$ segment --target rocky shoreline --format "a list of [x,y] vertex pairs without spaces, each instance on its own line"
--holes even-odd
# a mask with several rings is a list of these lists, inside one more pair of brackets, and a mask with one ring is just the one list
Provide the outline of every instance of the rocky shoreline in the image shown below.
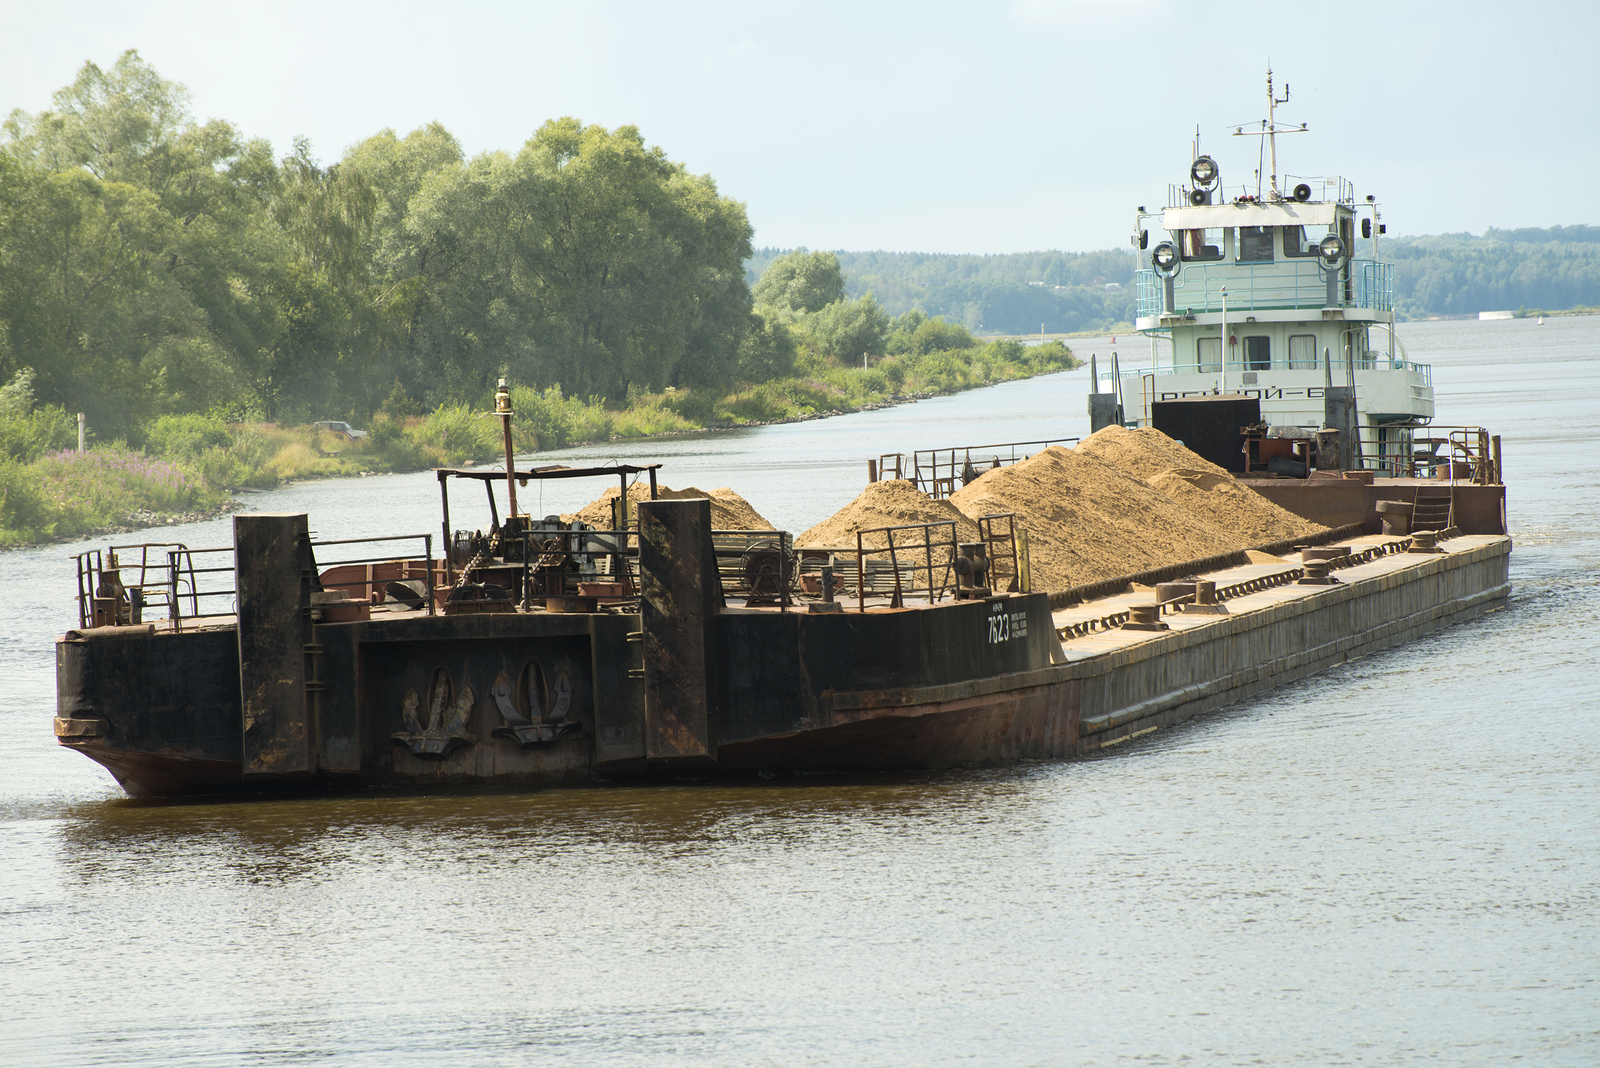
[[19,542],[0,546],[0,551],[11,551],[36,548],[115,535],[134,533],[139,531],[206,521],[248,509],[250,503],[233,497],[213,509],[189,512],[163,513],[142,509],[124,517],[121,523],[96,528],[77,534],[36,542]]

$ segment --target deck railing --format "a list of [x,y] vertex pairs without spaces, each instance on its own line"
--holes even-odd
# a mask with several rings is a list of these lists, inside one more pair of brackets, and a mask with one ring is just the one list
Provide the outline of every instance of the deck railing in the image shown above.
[[[390,554],[333,560],[314,560],[319,574],[329,576],[326,584],[352,591],[360,589],[359,599],[369,600],[374,590],[395,580],[421,578],[426,586],[425,602],[428,613],[434,615],[435,608],[433,592],[436,580],[444,575],[444,561],[435,562],[432,554],[433,534],[415,534],[312,541],[312,551],[339,546],[366,545],[399,542],[419,542],[423,551],[419,560],[412,557]],[[359,574],[335,574],[339,568],[359,568]]]
[[[1274,357],[1269,365],[1244,361],[1227,361],[1226,366],[1231,388],[1238,388],[1242,380],[1236,376],[1251,372],[1267,371],[1324,370],[1324,362],[1330,365],[1337,385],[1345,384],[1340,376],[1346,372],[1347,359],[1340,355],[1331,355],[1325,362],[1319,353],[1309,359],[1295,360]],[[1387,357],[1370,351],[1368,357],[1354,360],[1354,371],[1401,371],[1419,376],[1422,384],[1431,387],[1431,365]],[[1163,376],[1178,374],[1219,373],[1224,369],[1222,363],[1187,363],[1178,365],[1162,365],[1155,367],[1121,367],[1120,372],[1124,380],[1154,375]],[[1100,383],[1112,383],[1116,379],[1111,371],[1099,371]]]
[[[1315,258],[1296,258],[1265,263],[1188,263],[1180,268],[1174,282],[1176,313],[1210,314],[1223,312],[1223,286],[1227,289],[1228,314],[1276,310],[1319,310],[1327,305],[1327,279]],[[1389,312],[1394,310],[1393,264],[1371,260],[1351,260],[1348,278],[1341,276],[1336,285],[1337,307]],[[1136,271],[1137,315],[1142,318],[1156,317],[1164,313],[1163,280],[1153,269]]]
[[[218,588],[212,575],[234,575],[233,548],[192,549],[182,543],[133,543],[98,549],[75,555],[79,628],[145,623],[148,609],[160,612],[180,631],[183,620],[230,615],[235,607],[229,603],[219,610],[201,611],[202,598],[209,608],[215,599],[235,597],[235,588]],[[196,566],[195,556],[201,556],[204,566]],[[226,555],[226,563],[214,562]]]
[[911,454],[894,453],[882,454],[871,466],[873,480],[894,478],[912,481],[920,491],[937,500],[949,497],[966,483],[969,466],[973,477],[996,467],[1013,465],[1053,445],[1071,446],[1079,441],[1077,437],[917,450]]

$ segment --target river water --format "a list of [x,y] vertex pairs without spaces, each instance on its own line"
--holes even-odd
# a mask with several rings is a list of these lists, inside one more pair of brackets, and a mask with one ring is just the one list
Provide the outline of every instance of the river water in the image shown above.
[[[1400,328],[1412,359],[1433,363],[1441,423],[1485,425],[1504,436],[1516,592],[1505,610],[1081,761],[933,774],[559,789],[514,793],[161,804],[128,802],[100,767],[53,744],[52,639],[75,621],[69,545],[0,555],[0,585],[11,619],[0,639],[0,1061],[8,1065],[475,1064],[669,1065],[1594,1064],[1600,1061],[1600,638],[1598,480],[1587,472],[1600,439],[1600,317],[1418,324]],[[778,526],[800,531],[857,493],[868,455],[913,448],[1084,435],[1085,369],[876,412],[648,444],[572,450],[562,458],[662,460],[667,485],[734,486]],[[256,499],[262,510],[308,510],[321,538],[435,530],[437,482],[427,473],[297,485]],[[222,521],[172,529],[163,535],[198,547],[229,543]],[[571,487],[524,504],[537,513],[569,510],[600,490]],[[1103,337],[1074,343],[1080,355],[1113,351]]]

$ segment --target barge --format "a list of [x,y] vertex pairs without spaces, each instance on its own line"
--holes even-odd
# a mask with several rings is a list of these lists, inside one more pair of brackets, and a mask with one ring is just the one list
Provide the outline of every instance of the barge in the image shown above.
[[[451,531],[446,553],[389,558],[381,541],[317,542],[303,513],[236,515],[234,547],[209,553],[151,545],[80,557],[80,624],[57,641],[57,741],[104,765],[132,797],[352,788],[529,787],[556,782],[691,775],[922,769],[1077,756],[1497,608],[1507,598],[1510,540],[1501,533],[1446,530],[1371,534],[1358,523],[1303,542],[1188,563],[1075,591],[1035,592],[1009,516],[986,516],[979,542],[956,544],[950,523],[896,528],[835,551],[796,550],[782,531],[714,531],[707,499],[643,500],[609,532],[507,512],[487,534]],[[510,471],[511,480],[654,473],[653,467]],[[213,591],[226,611],[203,613],[205,576],[234,585]],[[439,471],[440,485],[477,478],[493,489],[486,472]],[[379,547],[363,561],[319,564],[319,558]]]

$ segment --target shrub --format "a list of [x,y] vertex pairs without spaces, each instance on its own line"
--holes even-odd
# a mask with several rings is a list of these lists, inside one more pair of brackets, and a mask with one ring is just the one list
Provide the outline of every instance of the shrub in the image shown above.
[[0,392],[0,456],[29,464],[48,451],[66,448],[76,441],[76,422],[59,406],[36,406],[32,387],[34,371],[23,367]]
[[456,463],[465,460],[489,459],[502,450],[498,421],[483,413],[477,413],[465,404],[441,405],[407,433],[413,445],[434,455],[443,463]]
[[207,449],[226,449],[232,442],[233,435],[227,423],[219,416],[206,414],[162,415],[145,428],[146,447],[154,454],[171,459],[198,460]]
[[854,302],[842,301],[831,304],[809,317],[810,331],[821,351],[837,358],[847,364],[860,365],[863,356],[880,357],[884,355],[889,326],[888,316],[869,293]]
[[512,387],[514,447],[520,452],[554,449],[581,442],[606,441],[611,438],[613,417],[596,398],[585,400],[564,395],[560,384],[555,384],[542,391],[526,387]]
[[0,544],[16,541],[33,541],[48,538],[54,533],[54,525],[35,473],[28,466],[6,457],[0,457]]
[[724,400],[723,408],[730,418],[739,422],[764,422],[791,417],[799,413],[795,404],[776,383],[765,383],[751,389],[737,393]]
[[612,421],[612,433],[619,438],[630,439],[695,429],[695,425],[677,413],[651,400],[645,399],[614,415]]
[[713,423],[718,419],[716,397],[712,394],[696,390],[680,389],[664,394],[660,399],[660,404],[693,424],[704,425]]
[[32,466],[56,536],[79,534],[100,526],[121,522],[136,511],[170,512],[213,506],[222,496],[207,489],[203,481],[170,462],[135,452],[120,443],[96,448],[82,454],[64,451],[48,454]]

